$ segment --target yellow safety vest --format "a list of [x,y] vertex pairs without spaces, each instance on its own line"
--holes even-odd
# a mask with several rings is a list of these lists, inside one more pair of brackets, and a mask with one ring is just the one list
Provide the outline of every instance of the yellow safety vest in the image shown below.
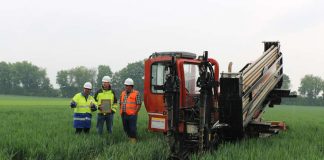
[[[117,107],[117,103],[114,103],[114,98],[115,98],[113,93],[112,90],[103,90],[102,88],[102,92],[99,92],[96,98],[97,100],[98,106],[100,106],[102,102],[102,100],[110,100],[111,107],[112,111],[116,112],[118,105]],[[100,112],[101,114],[101,111]]]
[[91,107],[90,109],[91,103],[94,103],[96,106],[96,102],[94,98],[90,95],[89,95],[87,99],[81,94],[83,93],[79,93],[77,94],[73,97],[72,101],[76,102],[77,105],[75,109],[74,107],[74,113],[91,113]]

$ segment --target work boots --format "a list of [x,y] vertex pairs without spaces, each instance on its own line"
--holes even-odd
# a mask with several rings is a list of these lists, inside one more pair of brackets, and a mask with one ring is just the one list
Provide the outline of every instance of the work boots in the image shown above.
[[137,141],[136,138],[129,138],[130,143],[132,144],[136,144]]

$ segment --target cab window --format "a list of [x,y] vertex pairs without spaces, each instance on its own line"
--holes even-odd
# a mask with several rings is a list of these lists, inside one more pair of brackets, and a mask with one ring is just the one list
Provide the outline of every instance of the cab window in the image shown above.
[[152,64],[151,69],[151,89],[152,93],[163,93],[165,92],[161,89],[157,89],[156,85],[157,86],[163,86],[166,80],[166,76],[168,73],[168,71],[166,71],[166,63],[164,63],[158,62],[160,63],[156,63]]
[[191,64],[187,63],[189,64],[184,64],[184,70],[185,88],[187,93],[190,94],[199,94],[199,92],[200,88],[196,86],[197,79],[199,78],[199,66],[196,64]]

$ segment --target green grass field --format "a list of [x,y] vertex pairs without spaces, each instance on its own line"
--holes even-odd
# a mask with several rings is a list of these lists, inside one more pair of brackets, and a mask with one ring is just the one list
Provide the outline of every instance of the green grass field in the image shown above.
[[[13,96],[6,96],[0,95],[0,115],[1,119],[0,128],[0,159],[109,159],[166,159],[169,152],[165,137],[160,133],[152,133],[147,131],[147,116],[144,106],[142,109],[138,121],[138,132],[139,140],[137,144],[130,144],[122,129],[121,119],[118,114],[115,115],[114,122],[113,135],[108,135],[106,131],[103,137],[98,136],[95,129],[96,117],[94,113],[90,135],[75,135],[74,131],[72,118],[73,112],[68,105],[70,100],[68,99]],[[192,155],[190,159],[232,159],[236,160],[240,159],[270,159],[303,159],[307,160],[314,159],[324,159],[324,107],[277,106],[274,108],[268,108],[263,119],[270,120],[283,120],[288,124],[289,130],[268,138],[255,138],[247,139],[234,143],[221,144],[217,151],[200,154]]]

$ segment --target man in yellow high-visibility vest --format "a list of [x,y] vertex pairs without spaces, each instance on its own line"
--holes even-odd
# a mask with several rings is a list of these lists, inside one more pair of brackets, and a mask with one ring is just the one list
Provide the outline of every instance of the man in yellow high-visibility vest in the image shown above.
[[102,135],[103,131],[103,127],[105,122],[106,122],[106,126],[108,131],[108,133],[112,133],[114,113],[116,112],[118,106],[117,105],[117,99],[115,95],[115,93],[112,89],[110,84],[111,82],[111,78],[108,76],[104,76],[102,79],[102,86],[95,94],[94,99],[97,101],[99,110],[97,118],[97,130],[99,135]]
[[93,112],[97,110],[96,106],[96,102],[94,98],[90,95],[90,93],[92,89],[92,84],[89,82],[84,83],[83,92],[79,93],[76,94],[73,98],[70,104],[71,108],[74,108],[74,128],[76,129],[75,133],[77,134],[82,133],[82,130],[85,133],[89,133],[91,126],[91,119],[92,115],[91,112]]

